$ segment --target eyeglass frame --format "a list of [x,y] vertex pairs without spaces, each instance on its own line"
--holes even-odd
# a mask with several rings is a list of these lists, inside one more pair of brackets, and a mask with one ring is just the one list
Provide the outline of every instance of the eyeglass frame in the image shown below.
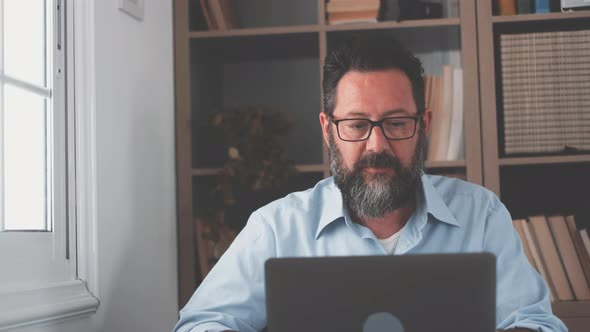
[[[338,136],[342,141],[349,142],[360,142],[365,141],[369,139],[372,133],[374,127],[379,127],[381,130],[383,135],[387,140],[398,141],[410,139],[415,136],[416,132],[417,125],[420,119],[420,115],[412,116],[388,117],[383,118],[379,121],[375,121],[365,118],[357,118],[335,119],[331,114],[330,117],[332,120],[331,122],[335,124],[337,131]],[[366,138],[357,140],[348,140],[341,137],[339,128],[338,124],[343,121],[347,121],[348,120],[361,120],[368,121],[371,126],[369,130]],[[404,138],[392,138],[388,137],[382,125],[388,119],[414,119],[414,128],[411,136]]]

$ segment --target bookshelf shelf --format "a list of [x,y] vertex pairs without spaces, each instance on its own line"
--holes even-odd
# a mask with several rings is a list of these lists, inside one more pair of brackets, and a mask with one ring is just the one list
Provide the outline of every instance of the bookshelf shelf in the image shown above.
[[392,21],[384,21],[376,23],[343,24],[339,25],[326,25],[324,29],[327,31],[348,31],[367,30],[390,29],[416,28],[427,27],[460,26],[460,18],[442,18],[440,19],[430,19],[416,20],[398,21],[400,22]]
[[574,12],[558,12],[554,13],[532,14],[527,14],[508,16],[492,16],[492,22],[500,24],[507,23],[525,22],[540,21],[548,22],[558,20],[570,19],[583,18],[590,18],[590,11],[578,11]]
[[[466,167],[466,162],[463,160],[451,160],[449,161],[426,161],[425,167],[429,169],[452,168],[462,168]],[[305,165],[297,165],[295,166],[298,172],[303,173],[313,173],[320,172],[329,171],[328,166],[323,164],[309,164]],[[192,175],[197,176],[210,176],[219,174],[222,168],[192,168]]]
[[552,303],[552,308],[557,315],[561,317],[587,317],[590,312],[590,301],[568,301],[566,302],[556,302]]
[[193,31],[188,34],[189,38],[193,39],[204,38],[219,38],[230,37],[253,36],[283,35],[291,34],[310,33],[316,33],[322,30],[322,26],[318,25],[306,25],[304,26],[272,27],[254,28],[248,28],[228,30],[197,31]]
[[467,163],[463,160],[449,160],[445,161],[426,161],[425,166],[425,167],[430,169],[439,168],[457,168],[466,167]]
[[194,168],[193,170],[192,168],[191,174],[194,176],[211,176],[218,175],[221,170],[221,168]]
[[[300,173],[315,173],[322,172],[326,171],[326,165],[322,164],[309,164],[305,165],[295,165],[296,170]],[[192,175],[197,176],[207,176],[218,175],[222,168],[192,168]]]
[[500,158],[498,162],[500,166],[518,165],[541,164],[552,164],[571,163],[590,162],[590,154],[585,154],[583,155],[555,156],[516,157],[510,158]]
[[296,33],[315,33],[325,31],[350,31],[369,30],[392,29],[439,27],[445,27],[460,26],[460,18],[443,18],[439,19],[411,20],[398,22],[392,21],[386,21],[375,23],[341,24],[342,25],[314,25],[296,26],[276,27],[246,28],[227,30],[193,31],[188,34],[189,38],[193,39],[198,38],[212,38],[235,37],[246,36],[269,35],[298,34]]
[[298,172],[303,173],[311,173],[322,172],[327,171],[327,165],[323,164],[312,164],[308,165],[296,165],[296,168]]
[[552,303],[552,307],[553,311],[557,316],[561,318],[571,332],[578,331],[586,331],[590,325],[590,301],[569,301],[567,302],[558,302]]

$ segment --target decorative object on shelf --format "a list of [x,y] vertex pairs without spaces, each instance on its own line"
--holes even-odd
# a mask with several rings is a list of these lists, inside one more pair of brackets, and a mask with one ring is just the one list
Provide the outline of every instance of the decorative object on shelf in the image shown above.
[[562,11],[583,10],[590,10],[590,2],[587,0],[562,0],[560,1],[561,9]]
[[438,18],[442,18],[442,4],[433,2],[418,1],[412,0],[400,0],[399,4],[400,8],[400,13],[399,20],[433,19]]
[[590,30],[577,30],[524,33],[508,33],[499,35],[500,42],[502,97],[504,128],[504,154],[509,155],[524,154],[590,152],[590,128],[588,130],[587,97],[590,93],[590,85],[587,80],[590,70],[585,59],[590,58]]
[[219,145],[227,152],[227,158],[219,173],[218,180],[197,212],[197,232],[199,247],[199,257],[203,277],[207,273],[228,247],[253,211],[276,198],[296,171],[293,161],[287,159],[285,152],[278,138],[287,134],[291,126],[290,122],[281,111],[263,107],[237,107],[212,114],[208,124],[215,130],[220,132],[224,140]]
[[[443,18],[443,6],[441,3],[421,1],[411,0],[382,0],[381,16],[380,20],[387,21],[400,21],[405,20],[428,19]],[[459,3],[455,0],[451,0],[446,3],[447,7],[447,17],[459,17]]]

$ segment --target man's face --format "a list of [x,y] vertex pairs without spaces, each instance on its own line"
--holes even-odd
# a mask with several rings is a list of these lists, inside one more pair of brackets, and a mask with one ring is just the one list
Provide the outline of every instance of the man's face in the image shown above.
[[[415,192],[418,185],[425,153],[424,148],[426,142],[425,137],[429,127],[431,114],[428,110],[422,117],[422,123],[418,123],[416,134],[410,139],[394,141],[386,139],[379,127],[374,127],[368,140],[357,142],[346,142],[338,138],[335,125],[331,123],[331,119],[323,113],[320,116],[324,137],[329,148],[332,171],[336,183],[342,192],[345,205],[348,209],[359,217],[379,218],[406,204]],[[413,97],[410,81],[404,73],[398,70],[382,70],[384,71],[364,72],[351,71],[344,75],[338,85],[336,93],[336,103],[333,115],[334,119],[365,118],[375,121],[388,117],[405,116],[417,116],[417,110]]]

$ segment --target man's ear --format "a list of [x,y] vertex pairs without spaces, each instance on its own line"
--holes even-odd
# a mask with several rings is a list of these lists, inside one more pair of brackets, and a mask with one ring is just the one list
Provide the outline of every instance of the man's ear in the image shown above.
[[329,138],[330,122],[331,124],[330,117],[324,112],[320,112],[319,117],[320,123],[322,128],[322,132],[323,136],[326,146],[329,146]]

